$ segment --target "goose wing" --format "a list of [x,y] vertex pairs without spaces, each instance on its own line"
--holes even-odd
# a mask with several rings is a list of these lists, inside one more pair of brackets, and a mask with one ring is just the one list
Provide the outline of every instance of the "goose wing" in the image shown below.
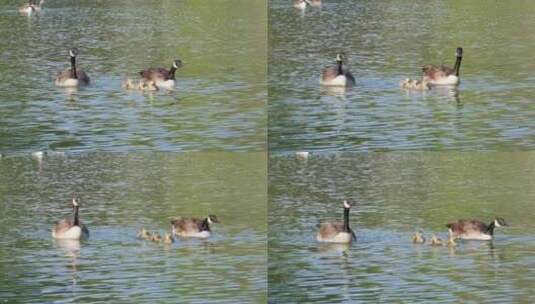
[[350,71],[344,68],[343,71],[344,74],[349,82],[355,83],[355,79]]
[[83,70],[78,70],[77,68],[77,74],[79,81],[84,82],[82,83],[88,84],[90,82],[90,78],[87,75]]
[[[74,76],[71,69],[66,69],[66,70],[58,72],[56,79],[58,81],[64,81],[68,79],[72,79],[75,77]],[[86,84],[90,83],[90,79],[87,75],[83,70],[78,70],[77,68],[77,72],[78,80]]]
[[142,77],[143,78],[147,80],[168,80],[169,78],[169,72],[167,69],[161,68],[151,68],[144,70],[139,72],[139,73]]
[[469,233],[474,232],[485,232],[488,230],[488,226],[484,223],[478,220],[470,219],[461,219],[463,220],[459,220],[456,222],[447,224],[446,227],[450,229],[456,233],[461,234]]
[[455,74],[455,70],[449,67],[445,66],[438,66],[431,65],[427,66],[424,66],[422,69],[424,76],[428,77],[435,80],[442,78],[448,77],[450,75]]
[[69,219],[65,219],[58,221],[55,226],[54,229],[55,234],[60,234],[70,229],[73,225],[73,221]]
[[179,218],[173,221],[172,220],[172,225],[179,231],[200,231],[202,226],[202,220],[195,218]]
[[66,69],[66,70],[58,72],[56,78],[57,81],[62,81],[73,78],[72,72],[71,69]]
[[321,223],[319,229],[318,233],[324,238],[326,238],[335,237],[338,233],[343,231],[343,223],[339,222],[323,222],[325,223]]
[[84,225],[80,223],[80,224],[82,231],[83,235],[86,237],[90,236],[89,235],[89,231],[88,228]]
[[326,69],[322,72],[322,80],[325,81],[329,81],[337,77],[338,75],[338,68],[337,66],[333,66]]

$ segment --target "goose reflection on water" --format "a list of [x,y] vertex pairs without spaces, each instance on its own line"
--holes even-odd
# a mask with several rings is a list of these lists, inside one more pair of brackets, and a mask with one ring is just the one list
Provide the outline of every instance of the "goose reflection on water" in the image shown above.
[[66,260],[66,266],[71,274],[72,282],[73,287],[76,286],[79,279],[80,278],[79,273],[79,260],[81,249],[81,244],[80,240],[74,239],[54,239],[54,243],[55,247],[59,249],[65,256]]

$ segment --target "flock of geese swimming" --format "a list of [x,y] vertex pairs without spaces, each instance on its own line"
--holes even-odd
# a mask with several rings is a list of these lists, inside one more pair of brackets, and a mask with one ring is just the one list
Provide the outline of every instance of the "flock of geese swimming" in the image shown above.
[[[158,243],[170,244],[175,241],[174,236],[178,236],[182,238],[200,238],[205,239],[210,237],[212,233],[210,225],[220,222],[215,215],[209,215],[204,219],[183,217],[179,217],[171,221],[171,231],[165,233],[163,239],[158,232],[150,232],[143,228],[139,231],[137,236],[139,239],[148,240]],[[79,213],[80,203],[80,199],[76,197],[72,199],[73,218],[66,218],[61,220],[56,223],[52,230],[52,237],[56,239],[67,240],[79,240],[89,238],[89,229],[80,220]]]
[[[435,246],[457,246],[455,239],[472,240],[492,240],[495,228],[504,226],[508,226],[503,218],[496,218],[487,225],[481,221],[473,219],[463,219],[453,222],[447,224],[449,238],[446,243],[435,235],[431,236],[428,244]],[[356,240],[356,233],[350,228],[349,221],[349,213],[350,209],[354,204],[349,200],[343,200],[343,222],[324,222],[320,223],[316,238],[318,242],[337,243],[350,243]],[[420,230],[412,236],[412,242],[416,244],[422,244],[426,243],[426,239]]]
[[[134,80],[129,78],[124,81],[122,85],[124,89],[130,90],[149,91],[156,91],[162,88],[172,90],[175,86],[175,73],[182,65],[182,61],[178,59],[173,61],[170,69],[160,68],[149,68],[139,72],[140,79]],[[86,86],[90,84],[90,79],[86,72],[77,67],[76,60],[78,53],[78,48],[73,48],[69,50],[70,62],[70,68],[62,71],[58,72],[55,81],[56,86],[67,88],[76,88],[82,86]],[[23,14],[30,15],[41,11],[44,0],[28,0],[28,2],[19,8],[19,12]]]
[[[417,90],[428,90],[435,86],[457,86],[460,82],[460,69],[463,53],[463,49],[459,46],[456,50],[456,60],[453,68],[442,65],[427,65],[422,68],[423,75],[421,80],[411,79],[407,78],[399,84],[403,89]],[[320,84],[324,86],[345,87],[351,87],[355,85],[355,79],[354,77],[347,67],[344,66],[345,55],[342,52],[336,55],[336,64],[323,70],[320,79]]]
[[[456,61],[454,67],[432,65],[424,66],[422,70],[423,74],[421,79],[413,79],[407,78],[400,82],[401,87],[408,90],[428,90],[435,86],[457,86],[460,82],[460,68],[463,52],[463,48],[459,47],[456,50]],[[329,87],[350,87],[355,85],[355,78],[346,66],[344,66],[345,55],[342,52],[336,55],[336,64],[323,70],[320,79],[320,84]],[[294,0],[293,6],[298,9],[303,10],[309,7],[321,7],[321,0]]]
[[[172,89],[175,87],[175,75],[178,68],[182,67],[182,63],[180,59],[173,61],[171,68],[168,70],[164,68],[149,68],[139,72],[140,78],[139,80],[126,79],[123,83],[123,87],[127,89],[145,91],[155,91],[161,88]],[[76,60],[78,53],[77,47],[69,50],[70,62],[70,68],[59,72],[56,77],[55,82],[56,86],[60,87],[71,88],[82,86],[86,86],[90,84],[90,79],[87,73],[77,67]]]

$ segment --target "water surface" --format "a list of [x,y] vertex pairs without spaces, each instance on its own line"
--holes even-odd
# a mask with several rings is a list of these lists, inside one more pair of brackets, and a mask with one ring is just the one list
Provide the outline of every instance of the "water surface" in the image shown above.
[[[265,150],[266,120],[266,5],[261,1],[141,1],[71,1],[67,0],[47,1],[41,13],[29,17],[18,14],[17,8],[23,1],[8,0],[0,3],[0,135],[1,151],[68,150],[102,150],[106,151],[155,150],[161,151],[224,150],[256,151]],[[127,92],[120,87],[126,77],[135,78],[138,71],[151,67],[170,68],[172,61],[178,58],[182,59],[183,67],[176,73],[177,81],[176,90],[153,93]],[[78,65],[88,73],[92,81],[90,86],[73,92],[53,85],[56,72],[69,67],[68,49],[75,45],[79,48]]]
[[[466,303],[527,303],[535,300],[532,288],[535,283],[535,274],[527,269],[534,268],[535,228],[532,218],[535,196],[535,153],[480,153],[428,152],[424,153],[390,153],[314,155],[305,162],[288,157],[271,157],[270,164],[268,261],[269,269],[269,301],[273,303],[401,302]],[[417,230],[422,230],[427,237],[434,233],[446,240],[447,234],[445,223],[462,218],[476,218],[489,222],[498,215],[505,218],[511,227],[496,230],[493,242],[459,241],[456,248],[412,244],[411,235]],[[321,244],[315,241],[316,225],[323,220],[342,220],[342,200],[349,197],[354,199],[356,206],[351,210],[350,223],[357,235],[357,242],[350,246]]]
[[[254,303],[266,301],[266,177],[265,158],[263,154],[206,153],[184,154],[114,154],[99,153],[46,157],[41,161],[23,157],[11,157],[0,159],[0,283],[0,299],[8,303],[92,302],[135,303],[159,302],[174,303]],[[213,237],[207,240],[178,240],[170,246],[135,239],[137,230],[143,227],[163,233],[170,228],[170,220],[178,215],[202,217],[216,213],[221,223],[212,226]],[[51,229],[57,220],[71,216],[70,200],[73,195],[81,195],[81,220],[89,227],[90,239],[82,242],[56,242],[51,237]]]
[[[532,118],[535,114],[534,68],[535,34],[524,29],[534,27],[535,4],[525,1],[503,2],[417,1],[326,1],[321,8],[309,8],[303,12],[291,6],[291,1],[273,0],[270,4],[269,39],[269,144],[272,151],[283,152],[299,150],[326,151],[413,150],[493,150],[526,149],[535,147],[535,124]],[[461,84],[458,89],[445,88],[421,92],[407,92],[399,88],[399,82],[406,77],[421,78],[421,67],[428,64],[445,64],[453,67],[455,60],[455,49],[459,45],[465,49],[461,70]],[[356,78],[357,85],[349,91],[327,90],[319,87],[319,75],[323,69],[334,64],[336,52],[345,52],[348,66]]]

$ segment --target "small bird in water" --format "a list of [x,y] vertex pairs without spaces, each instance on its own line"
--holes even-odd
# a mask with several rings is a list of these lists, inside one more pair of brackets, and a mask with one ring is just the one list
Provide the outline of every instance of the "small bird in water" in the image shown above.
[[426,239],[425,238],[421,232],[422,231],[417,231],[412,237],[412,242],[416,244],[420,244],[425,243]]
[[430,238],[430,242],[429,244],[433,246],[442,246],[443,244],[443,243],[442,239],[437,237],[436,235],[432,235],[431,240]]
[[150,240],[154,242],[159,242],[157,243],[161,242],[162,238],[160,234],[157,232],[153,232],[150,237]]
[[164,236],[164,243],[167,244],[172,244],[174,241],[174,239],[171,233],[167,233],[167,231]]
[[418,90],[422,91],[431,89],[430,88],[430,84],[428,82],[419,80],[406,78],[405,80],[400,83],[401,88],[411,90]]
[[145,228],[142,228],[138,233],[137,237],[140,239],[142,239],[146,240],[150,239],[151,235]]
[[124,81],[122,85],[124,89],[130,90],[149,91],[158,91],[159,89],[155,82],[151,80],[140,80],[137,83],[131,79],[128,79]]
[[456,243],[454,238],[453,235],[450,234],[449,237],[447,244],[448,247],[456,247],[457,245],[457,243]]

